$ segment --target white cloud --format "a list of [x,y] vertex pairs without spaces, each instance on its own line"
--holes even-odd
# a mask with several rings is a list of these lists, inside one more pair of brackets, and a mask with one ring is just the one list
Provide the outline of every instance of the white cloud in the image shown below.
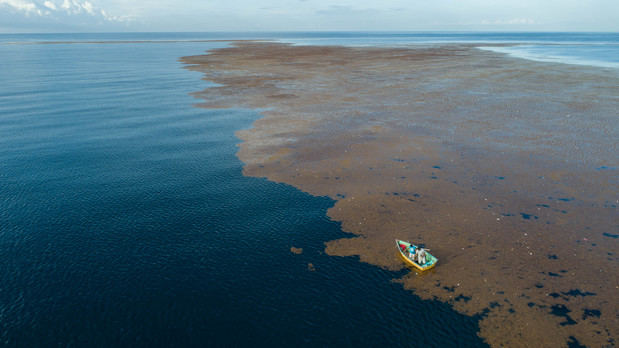
[[49,1],[46,1],[42,4],[49,9],[54,10],[54,11],[58,9],[57,8],[55,4],[53,2]]
[[91,15],[97,15],[98,10],[90,1],[85,1],[81,2],[77,0],[64,0],[62,4],[61,3],[61,8],[65,10],[68,14],[79,14],[85,12]]
[[39,9],[35,3],[23,0],[0,0],[0,5],[6,5],[15,9],[19,11],[22,11],[28,14],[32,13],[36,13],[40,15],[42,14],[41,10]]
[[93,5],[90,2],[86,1],[82,3],[81,6],[85,11],[92,15],[94,15],[95,14]]
[[62,5],[61,6],[67,13],[72,14],[77,14],[81,13],[82,9],[82,7],[80,3],[75,0],[64,0]]
[[0,9],[5,6],[22,13],[27,17],[33,14],[43,17],[47,17],[51,19],[62,20],[68,20],[68,17],[74,17],[84,16],[98,19],[108,22],[130,22],[136,18],[133,16],[115,16],[98,7],[88,0],[63,0],[62,3],[54,2],[54,0],[0,0]]
[[105,10],[101,9],[100,8],[99,12],[102,17],[106,20],[112,22],[130,22],[135,20],[137,18],[134,16],[128,16],[130,15],[124,16],[115,16],[108,14]]
[[513,18],[511,19],[503,20],[499,19],[495,20],[482,20],[481,24],[486,25],[531,25],[536,24],[535,20],[528,18]]

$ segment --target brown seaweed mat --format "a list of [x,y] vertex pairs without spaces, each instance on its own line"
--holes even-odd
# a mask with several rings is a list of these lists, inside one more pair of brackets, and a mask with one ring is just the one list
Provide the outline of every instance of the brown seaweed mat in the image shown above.
[[394,270],[405,267],[393,245],[394,237],[426,244],[441,261],[433,271],[418,276],[414,271],[397,281],[423,298],[435,298],[452,304],[455,310],[471,315],[480,314],[480,336],[493,346],[566,346],[568,342],[595,347],[615,345],[619,332],[618,269],[619,235],[618,206],[619,73],[615,70],[521,60],[463,45],[387,48],[311,47],[259,42],[239,42],[209,54],[182,58],[188,69],[199,71],[218,85],[196,93],[205,108],[245,107],[259,110],[263,116],[250,129],[237,132],[242,142],[237,156],[245,163],[244,174],[286,183],[314,195],[328,195],[337,201],[327,214],[358,237],[332,241],[325,246],[328,254],[341,256],[358,255],[363,262]]

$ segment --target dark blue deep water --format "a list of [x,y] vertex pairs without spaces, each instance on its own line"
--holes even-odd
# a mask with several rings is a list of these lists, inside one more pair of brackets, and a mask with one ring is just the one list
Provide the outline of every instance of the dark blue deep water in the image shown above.
[[[250,110],[208,110],[192,107],[196,101],[188,94],[207,87],[200,74],[183,69],[177,57],[199,54],[223,43],[179,42],[152,43],[62,44],[0,44],[0,306],[0,345],[25,347],[86,346],[285,346],[478,346],[484,344],[477,336],[477,319],[456,314],[448,305],[433,301],[423,301],[390,280],[400,275],[358,262],[355,258],[326,257],[323,242],[345,236],[338,223],[326,219],[326,210],[334,203],[327,198],[313,197],[288,186],[242,176],[234,131],[250,126],[259,114]],[[304,248],[302,255],[291,254],[291,246]]]

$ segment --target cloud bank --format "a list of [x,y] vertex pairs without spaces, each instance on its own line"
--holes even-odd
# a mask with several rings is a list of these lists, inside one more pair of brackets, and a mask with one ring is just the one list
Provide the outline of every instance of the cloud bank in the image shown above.
[[0,0],[0,32],[117,31],[347,31],[513,31],[517,30],[534,31],[619,31],[619,21],[615,18],[619,10],[619,1],[615,0],[449,0],[283,0],[114,0]]
[[29,27],[34,28],[44,28],[53,27],[61,30],[65,28],[72,30],[83,27],[87,25],[93,28],[112,28],[120,24],[130,22],[135,18],[131,16],[117,16],[108,14],[104,9],[99,7],[87,0],[0,0],[0,19],[6,27],[4,31],[20,31],[20,29]]
[[37,6],[35,3],[23,0],[0,0],[0,5],[4,5],[27,14],[35,13],[42,16],[43,13]]

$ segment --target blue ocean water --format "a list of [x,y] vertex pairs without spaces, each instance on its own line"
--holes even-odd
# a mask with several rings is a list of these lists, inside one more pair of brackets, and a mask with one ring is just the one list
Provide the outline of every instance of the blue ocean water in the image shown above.
[[[0,177],[0,345],[26,347],[73,346],[152,346],[328,345],[383,346],[420,344],[440,347],[485,345],[477,336],[477,319],[456,314],[447,304],[422,300],[389,280],[402,275],[357,262],[355,258],[328,257],[324,253],[324,241],[345,237],[339,224],[326,219],[326,211],[333,203],[330,199],[310,196],[288,186],[242,176],[234,132],[249,126],[259,115],[253,110],[208,110],[192,107],[196,101],[188,94],[207,87],[200,74],[183,69],[177,58],[225,45],[212,42],[191,42],[203,36],[191,34],[2,35],[1,36],[0,53]],[[80,44],[44,44],[40,41],[80,41]],[[290,253],[291,246],[304,248],[301,255]],[[144,43],[122,43],[133,40],[149,41]]]

